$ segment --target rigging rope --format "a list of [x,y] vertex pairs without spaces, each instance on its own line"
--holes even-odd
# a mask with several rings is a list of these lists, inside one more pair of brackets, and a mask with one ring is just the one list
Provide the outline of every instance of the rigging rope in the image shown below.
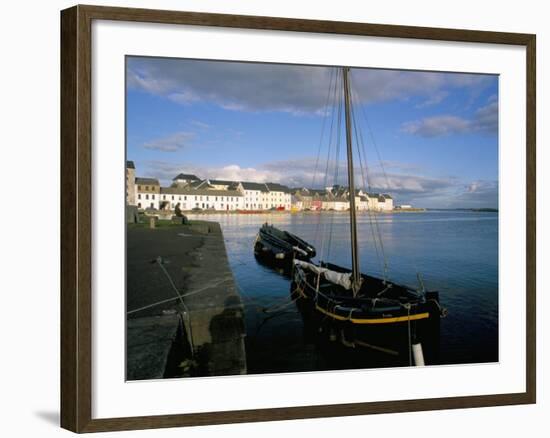
[[[330,159],[330,153],[331,149],[333,132],[334,128],[334,121],[335,113],[334,109],[337,104],[337,86],[339,70],[335,70],[335,74],[331,76],[331,80],[334,79],[334,89],[332,92],[332,82],[329,86],[329,94],[332,93],[332,103],[330,106],[331,110],[330,114],[331,116],[331,120],[328,139],[327,152],[327,159],[326,166],[324,174],[324,182],[323,184],[326,188],[327,183],[329,163]],[[320,258],[322,258],[325,250],[326,228],[326,223],[323,222],[322,226],[321,237],[321,243]],[[315,240],[318,241],[318,234],[321,227],[321,216],[319,213],[317,224],[315,236]],[[319,149],[319,157],[321,151]],[[312,195],[312,203],[314,197]],[[311,189],[315,190],[314,188]]]
[[311,187],[313,188],[315,185],[315,180],[318,168],[319,160],[321,152],[325,129],[326,122],[328,115],[329,102],[331,94],[332,86],[332,82],[335,69],[330,69],[329,85],[326,100],[324,108],[324,113],[321,131],[321,137],[319,143],[317,155],[314,170],[312,177]]
[[[330,69],[329,83],[325,106],[323,110],[324,112],[320,139],[311,183],[310,187],[313,191],[315,187],[315,180],[317,175],[320,157],[323,144],[326,122],[330,113],[331,116],[331,125],[329,133],[329,143],[332,130],[332,113],[328,110],[332,108],[331,101],[333,81],[335,72],[335,69]],[[316,225],[315,234],[315,242],[319,242],[318,241],[320,226],[320,216],[318,216]],[[314,196],[314,192],[310,193],[311,197],[311,202],[313,205]]]
[[[386,268],[385,270],[386,262],[385,255],[381,244],[382,240],[377,226],[376,225],[376,217],[373,218],[373,213],[371,210],[370,204],[367,198],[367,213],[369,220],[372,237],[378,262],[380,263],[381,269],[384,275],[384,280],[387,280],[386,275]],[[359,139],[357,142],[357,146],[359,158],[359,166],[361,171],[363,186],[364,188],[370,187],[370,183],[368,183],[368,173],[366,176],[366,156],[362,157]],[[355,133],[357,138],[362,140],[362,136],[358,135],[357,130],[357,123],[355,117],[355,111],[353,103],[353,100],[350,99],[352,118]],[[382,259],[379,253],[382,252]],[[374,232],[378,230],[378,235]],[[379,242],[380,240],[380,252],[379,250]]]
[[[374,133],[366,113],[364,107],[360,105],[360,111],[369,133],[370,139],[375,150],[384,179],[386,184],[386,188],[388,191],[391,189],[391,185],[382,159],[381,160],[381,155],[375,138]],[[420,274],[416,261],[416,257],[413,255],[411,258],[418,279]],[[419,285],[421,289],[424,287],[421,281],[419,279]],[[353,79],[353,73],[351,70],[351,76]],[[355,90],[357,94],[359,93]]]
[[[361,171],[363,178],[363,183],[364,187],[367,187],[367,193],[372,190],[367,162],[366,146],[363,137],[362,132],[355,116],[355,94],[350,95],[350,102],[352,118],[357,139],[357,148],[359,152],[360,164]],[[375,213],[371,210],[368,200],[367,203],[367,210],[376,253],[379,258],[378,248],[379,246],[382,257],[382,262],[381,264],[383,277],[386,282],[387,280],[388,266],[388,260],[385,252],[382,238],[377,217]],[[356,101],[360,101],[358,97]],[[352,88],[352,94],[354,89]]]

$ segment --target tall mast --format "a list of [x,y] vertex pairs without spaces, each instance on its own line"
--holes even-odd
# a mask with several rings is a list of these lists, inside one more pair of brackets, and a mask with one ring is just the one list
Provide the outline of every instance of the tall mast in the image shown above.
[[347,154],[348,177],[350,204],[350,227],[351,233],[352,267],[352,288],[354,297],[360,288],[361,282],[359,267],[357,240],[356,207],[355,200],[354,169],[352,151],[352,132],[351,125],[350,102],[349,77],[349,67],[343,67],[343,79],[345,102],[345,114],[346,132]]

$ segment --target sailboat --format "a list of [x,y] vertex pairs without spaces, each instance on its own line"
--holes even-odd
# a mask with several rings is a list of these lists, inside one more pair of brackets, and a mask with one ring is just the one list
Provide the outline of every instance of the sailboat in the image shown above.
[[364,346],[401,355],[400,346],[406,346],[404,351],[410,365],[425,365],[422,342],[439,329],[439,319],[446,311],[440,306],[438,291],[426,291],[419,275],[419,288],[413,288],[393,282],[386,278],[380,278],[362,273],[360,269],[357,233],[356,196],[354,176],[352,122],[350,83],[350,67],[342,67],[342,77],[345,114],[345,130],[347,158],[347,174],[349,189],[349,210],[351,249],[351,269],[327,262],[313,263],[309,261],[294,259],[293,266],[291,292],[318,320],[330,325],[331,336],[335,337],[339,336],[344,345],[352,347]]

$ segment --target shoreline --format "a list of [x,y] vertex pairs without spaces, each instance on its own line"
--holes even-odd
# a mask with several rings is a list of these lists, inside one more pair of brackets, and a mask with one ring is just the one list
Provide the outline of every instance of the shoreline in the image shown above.
[[[186,215],[271,215],[286,215],[290,214],[294,215],[301,214],[306,215],[329,214],[333,213],[340,214],[349,214],[349,210],[342,210],[300,211],[276,211],[272,210],[258,211],[242,211],[210,210],[195,211],[191,210],[182,210],[182,214]],[[385,215],[397,213],[397,214],[406,213],[424,213],[430,211],[422,208],[414,208],[416,209],[411,209],[384,211],[373,211],[363,210],[357,211],[357,214],[378,214]],[[166,220],[170,220],[171,217],[175,215],[174,212],[170,211],[148,210],[150,211],[139,211],[139,213],[145,216],[165,216]]]

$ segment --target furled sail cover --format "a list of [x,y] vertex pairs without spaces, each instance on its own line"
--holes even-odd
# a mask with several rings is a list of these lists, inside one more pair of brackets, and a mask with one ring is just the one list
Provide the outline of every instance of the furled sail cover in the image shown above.
[[317,266],[311,263],[295,259],[294,264],[317,274],[321,274],[326,280],[343,287],[347,290],[351,289],[352,285],[352,273],[342,273],[330,270],[329,269]]

